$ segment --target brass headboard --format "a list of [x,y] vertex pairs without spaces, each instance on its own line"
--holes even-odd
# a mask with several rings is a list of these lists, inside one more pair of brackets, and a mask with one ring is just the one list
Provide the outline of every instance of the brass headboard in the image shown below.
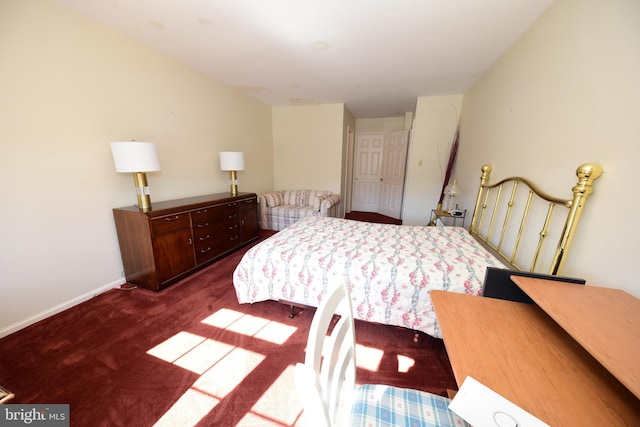
[[[593,183],[602,173],[601,167],[595,164],[583,164],[577,170],[578,183],[572,188],[573,199],[565,199],[549,196],[525,178],[517,177],[506,178],[494,184],[488,184],[492,168],[489,164],[482,167],[482,176],[469,232],[514,269],[542,272],[556,275],[560,273],[565,261],[586,201],[593,192]],[[566,209],[566,214],[555,215],[558,209]],[[557,241],[555,251],[548,243],[552,244]],[[508,193],[508,198],[503,199],[503,193]]]

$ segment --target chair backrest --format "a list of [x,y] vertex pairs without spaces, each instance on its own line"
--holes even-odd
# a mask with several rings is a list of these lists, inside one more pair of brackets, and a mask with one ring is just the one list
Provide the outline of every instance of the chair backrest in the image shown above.
[[[305,416],[316,425],[333,426],[346,424],[350,414],[351,402],[355,386],[355,343],[354,320],[348,285],[342,284],[326,294],[316,311],[310,328],[306,350],[305,363],[297,363],[295,376],[296,384],[305,412]],[[339,315],[339,319],[334,323],[334,315]]]

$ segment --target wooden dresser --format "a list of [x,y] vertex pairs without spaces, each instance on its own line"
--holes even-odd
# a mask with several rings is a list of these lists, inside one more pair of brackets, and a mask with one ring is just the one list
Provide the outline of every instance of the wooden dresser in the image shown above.
[[158,291],[169,285],[258,238],[257,195],[252,193],[240,193],[236,196],[232,196],[228,193],[222,193],[153,203],[150,211],[143,212],[136,206],[131,206],[113,209],[114,217],[126,280],[130,284]]

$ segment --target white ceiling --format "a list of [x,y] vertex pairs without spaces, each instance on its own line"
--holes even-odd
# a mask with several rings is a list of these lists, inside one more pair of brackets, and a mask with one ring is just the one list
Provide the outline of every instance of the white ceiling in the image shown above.
[[344,103],[357,119],[398,116],[414,110],[417,96],[461,94],[472,85],[542,13],[554,0],[55,0],[82,14],[93,18],[269,105],[276,106],[333,103]]

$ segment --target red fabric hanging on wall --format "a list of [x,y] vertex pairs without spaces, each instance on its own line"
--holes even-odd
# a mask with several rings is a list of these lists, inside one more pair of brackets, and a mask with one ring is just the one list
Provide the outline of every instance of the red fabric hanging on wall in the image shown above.
[[449,182],[452,170],[454,166],[457,154],[459,143],[459,133],[460,129],[458,124],[454,137],[454,140],[452,144],[449,159],[441,192],[438,203],[438,208],[441,208],[445,193],[444,194],[445,189]]

